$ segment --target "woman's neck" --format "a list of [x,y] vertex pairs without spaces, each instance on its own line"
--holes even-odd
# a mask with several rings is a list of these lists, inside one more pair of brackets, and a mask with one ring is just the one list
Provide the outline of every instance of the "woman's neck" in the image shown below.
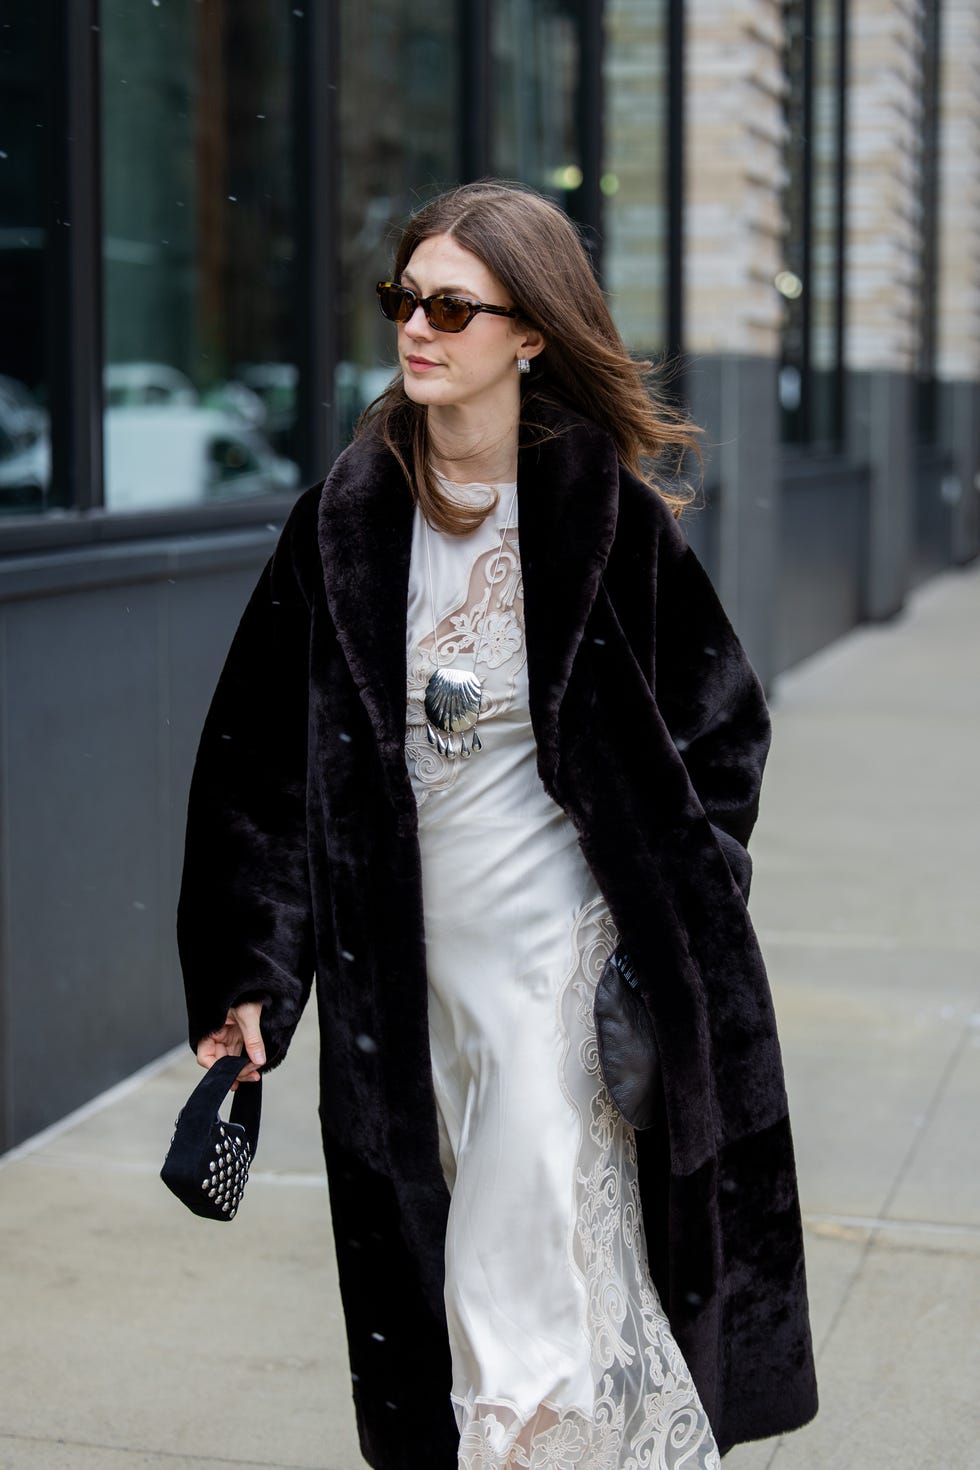
[[480,482],[493,484],[516,482],[518,457],[518,410],[503,423],[499,414],[494,416],[465,413],[461,409],[431,406],[428,410],[429,458],[435,470],[454,483]]

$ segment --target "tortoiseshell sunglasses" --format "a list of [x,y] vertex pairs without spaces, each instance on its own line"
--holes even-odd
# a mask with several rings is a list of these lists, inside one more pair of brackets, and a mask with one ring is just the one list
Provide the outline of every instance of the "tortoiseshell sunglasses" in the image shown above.
[[474,302],[456,295],[441,293],[422,298],[409,288],[392,282],[378,282],[376,289],[382,314],[391,322],[402,323],[409,321],[417,308],[421,307],[429,324],[439,332],[458,333],[465,329],[478,313],[483,312],[506,317],[516,317],[519,313],[514,309]]

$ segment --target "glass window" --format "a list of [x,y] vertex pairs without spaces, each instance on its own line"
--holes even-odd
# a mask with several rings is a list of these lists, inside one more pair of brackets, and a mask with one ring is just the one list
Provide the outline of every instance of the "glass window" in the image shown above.
[[105,354],[105,503],[107,510],[176,507],[293,489],[300,481],[296,447],[296,399],[300,369],[298,280],[296,271],[295,56],[304,39],[302,10],[247,0],[209,0],[208,4],[167,5],[143,0],[105,0],[101,7]]
[[600,184],[604,200],[604,276],[614,320],[629,350],[650,357],[663,349],[666,333],[667,197],[666,165],[667,101],[667,0],[607,0],[604,11],[605,154]]
[[459,117],[455,81],[458,74],[456,8],[435,0],[377,0],[368,6],[361,0],[340,0],[340,47],[339,288],[337,300],[338,359],[336,400],[338,441],[346,442],[361,410],[386,386],[396,368],[394,329],[380,315],[374,286],[389,273],[400,224],[421,203],[455,182]]
[[841,433],[841,285],[842,281],[840,75],[841,34],[839,0],[785,0],[786,138],[786,181],[782,196],[785,225],[783,266],[774,282],[784,298],[783,344],[779,388],[784,441],[838,443]]
[[574,217],[577,213],[575,197],[583,182],[578,109],[580,58],[579,7],[568,0],[498,0],[494,8],[493,55],[493,169],[498,176],[519,180],[551,196]]
[[0,515],[36,513],[60,503],[52,485],[48,403],[49,395],[50,267],[48,205],[53,196],[49,168],[49,122],[48,89],[55,67],[45,8],[30,0],[12,0],[3,9],[0,27],[0,94],[4,98],[0,134],[0,316],[4,325],[0,335]]

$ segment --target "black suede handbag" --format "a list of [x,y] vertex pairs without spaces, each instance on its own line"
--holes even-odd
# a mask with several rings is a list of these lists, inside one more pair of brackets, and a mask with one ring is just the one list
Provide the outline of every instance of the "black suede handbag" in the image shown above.
[[639,987],[635,968],[623,948],[619,945],[604,966],[595,993],[593,1009],[600,1067],[605,1084],[616,1106],[627,1121],[638,1131],[652,1127],[660,1112],[662,1101],[662,1082],[658,1048],[652,1022]]
[[235,1092],[228,1122],[220,1118],[219,1106],[249,1059],[242,1056],[226,1056],[213,1062],[177,1117],[174,1135],[160,1175],[164,1183],[193,1213],[205,1218],[229,1222],[237,1212],[257,1146],[261,1111],[261,1081],[242,1083]]

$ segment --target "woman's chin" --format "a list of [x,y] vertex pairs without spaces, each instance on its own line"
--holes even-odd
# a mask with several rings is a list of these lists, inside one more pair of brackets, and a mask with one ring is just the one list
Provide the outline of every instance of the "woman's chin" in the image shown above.
[[447,395],[445,382],[427,380],[406,370],[403,374],[403,382],[406,393],[410,400],[422,406],[433,406],[453,401],[451,392]]

